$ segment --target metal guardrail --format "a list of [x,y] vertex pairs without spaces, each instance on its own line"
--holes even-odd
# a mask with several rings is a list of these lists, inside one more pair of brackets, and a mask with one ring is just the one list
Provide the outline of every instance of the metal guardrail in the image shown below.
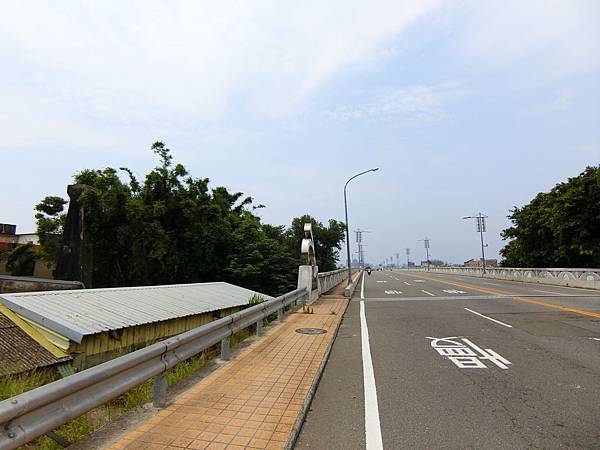
[[0,402],[0,450],[14,449],[50,431],[122,394],[145,381],[154,377],[154,404],[160,405],[166,391],[165,372],[177,364],[221,342],[221,357],[229,360],[229,340],[232,335],[252,325],[257,324],[257,334],[262,334],[263,319],[275,313],[282,319],[286,307],[292,305],[297,306],[299,301],[305,301],[308,296],[308,289],[298,289],[273,299],[254,306],[186,332],[62,379]]

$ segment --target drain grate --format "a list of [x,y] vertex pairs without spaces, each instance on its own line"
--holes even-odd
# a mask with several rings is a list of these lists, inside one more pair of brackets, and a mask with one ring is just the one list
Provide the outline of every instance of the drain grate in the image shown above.
[[306,334],[323,334],[327,332],[325,329],[319,328],[300,328],[295,330],[297,333]]

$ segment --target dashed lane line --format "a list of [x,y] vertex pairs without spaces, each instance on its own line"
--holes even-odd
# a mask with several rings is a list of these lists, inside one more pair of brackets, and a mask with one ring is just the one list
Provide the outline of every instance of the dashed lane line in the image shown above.
[[427,291],[423,290],[421,291],[431,296],[435,296],[435,294],[433,294]]
[[480,313],[465,307],[464,309],[468,311],[481,317],[499,324],[506,327],[511,328],[513,326],[500,321],[484,315]]
[[516,296],[505,291],[495,290],[457,282],[444,280],[437,278],[422,277],[431,281],[436,281],[484,293],[499,296],[510,297],[518,301],[537,305],[572,313],[595,318],[600,318],[600,313],[574,308],[564,306],[531,299],[523,296]]
[[532,291],[536,292],[550,294],[557,296],[569,296],[569,294],[560,293],[548,291],[540,290],[533,289],[535,290]]

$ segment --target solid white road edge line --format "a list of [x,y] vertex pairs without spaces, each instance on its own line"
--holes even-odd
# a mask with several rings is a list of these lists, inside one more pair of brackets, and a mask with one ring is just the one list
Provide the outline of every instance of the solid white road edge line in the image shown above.
[[365,426],[366,450],[383,450],[383,446],[380,423],[377,396],[375,379],[370,349],[368,328],[366,318],[364,301],[360,300],[361,343],[363,368],[365,411]]
[[484,315],[480,313],[465,307],[464,309],[472,313],[489,320],[497,323],[506,327],[512,328],[512,325],[510,325],[500,321]]
[[361,299],[364,299],[364,291],[365,277],[365,273],[363,272],[362,280],[361,285]]
[[427,291],[423,290],[421,291],[431,296],[435,296],[435,294],[433,294]]

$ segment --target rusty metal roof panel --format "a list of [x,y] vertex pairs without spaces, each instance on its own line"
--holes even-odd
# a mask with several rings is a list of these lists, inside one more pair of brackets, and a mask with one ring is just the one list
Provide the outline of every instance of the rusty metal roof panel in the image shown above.
[[19,373],[51,365],[70,360],[72,357],[55,357],[54,355],[26,333],[8,318],[4,314],[0,313],[0,376]]
[[153,286],[36,292],[9,294],[0,294],[0,302],[16,313],[50,329],[79,343],[84,336],[101,332],[206,313],[213,311],[247,305],[253,294],[258,294],[267,300],[272,297],[224,282]]

